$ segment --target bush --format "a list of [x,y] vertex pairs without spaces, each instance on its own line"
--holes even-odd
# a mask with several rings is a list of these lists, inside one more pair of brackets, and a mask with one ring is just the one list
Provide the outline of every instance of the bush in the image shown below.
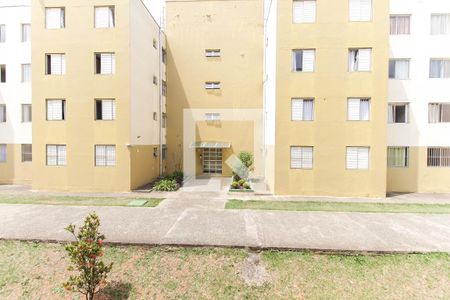
[[165,176],[164,179],[175,180],[178,182],[182,182],[183,180],[183,172],[180,171],[176,171],[172,173]]
[[250,184],[246,182],[242,185],[244,189],[250,189]]
[[243,186],[244,182],[245,183],[247,182],[243,179],[240,179],[238,182],[239,186]]
[[174,191],[178,188],[176,180],[172,179],[163,179],[159,181],[154,185],[154,190],[157,191]]
[[70,260],[70,264],[67,270],[72,271],[76,270],[79,274],[70,276],[68,281],[63,284],[66,289],[75,292],[79,292],[84,295],[86,299],[92,300],[95,294],[99,292],[104,285],[105,287],[107,274],[112,270],[112,263],[107,265],[99,258],[103,256],[103,243],[105,236],[99,233],[100,221],[98,217],[95,213],[91,213],[86,218],[83,225],[80,228],[78,234],[75,233],[76,227],[72,224],[64,228],[75,237],[75,241],[65,246],[65,249],[68,253]]
[[249,169],[253,164],[253,154],[250,152],[245,151],[241,151],[238,156],[242,163]]
[[231,188],[234,189],[238,189],[240,185],[239,184],[237,181],[233,181],[231,184]]

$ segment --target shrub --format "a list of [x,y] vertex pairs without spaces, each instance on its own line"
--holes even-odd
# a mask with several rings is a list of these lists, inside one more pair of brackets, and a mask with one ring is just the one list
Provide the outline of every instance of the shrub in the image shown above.
[[241,177],[238,175],[234,173],[233,174],[233,181],[237,181],[241,180]]
[[253,164],[253,154],[250,152],[245,151],[241,151],[238,156],[242,163],[249,169]]
[[183,172],[180,171],[176,171],[172,173],[165,176],[164,179],[175,180],[178,182],[182,182],[183,180]]
[[68,281],[63,284],[66,289],[75,292],[79,292],[84,295],[87,300],[92,300],[95,294],[99,292],[106,284],[106,278],[112,267],[112,263],[107,265],[99,258],[103,256],[103,243],[105,236],[99,233],[100,220],[95,213],[91,213],[86,218],[83,225],[79,229],[78,233],[75,232],[76,228],[75,225],[71,224],[65,228],[69,232],[75,237],[75,241],[65,246],[65,249],[68,253],[70,260],[68,271],[72,271],[76,270],[78,274],[70,276]]
[[239,183],[237,181],[233,181],[231,184],[231,188],[234,189],[238,189],[239,187]]
[[163,179],[159,181],[154,185],[154,190],[157,191],[174,191],[178,188],[176,180],[172,179]]
[[244,189],[250,189],[250,184],[246,182],[242,185]]
[[243,179],[240,179],[238,182],[239,185],[242,186],[243,186],[244,182],[245,183],[247,182]]

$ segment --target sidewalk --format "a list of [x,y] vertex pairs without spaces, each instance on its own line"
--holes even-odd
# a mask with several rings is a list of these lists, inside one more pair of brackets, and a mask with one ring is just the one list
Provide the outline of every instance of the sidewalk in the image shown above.
[[437,251],[450,252],[450,215],[412,214],[303,212],[273,211],[223,210],[228,194],[210,192],[198,193],[179,192],[171,195],[156,208],[100,207],[53,206],[39,205],[10,205],[0,204],[0,239],[40,240],[51,241],[67,241],[71,236],[63,230],[70,222],[79,224],[90,211],[97,211],[102,221],[102,230],[108,238],[106,242],[132,244],[253,247],[258,248],[287,248],[344,251],[409,252],[428,252]]

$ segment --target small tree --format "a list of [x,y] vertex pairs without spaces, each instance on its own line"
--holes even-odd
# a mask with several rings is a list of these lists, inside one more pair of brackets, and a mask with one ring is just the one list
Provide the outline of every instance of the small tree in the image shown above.
[[99,258],[103,256],[103,243],[105,236],[99,233],[100,220],[95,213],[91,213],[86,218],[83,225],[79,229],[79,233],[75,233],[76,227],[72,224],[64,228],[75,237],[75,241],[65,246],[65,249],[68,253],[71,263],[68,268],[68,271],[77,271],[78,274],[70,276],[68,281],[63,284],[66,289],[84,294],[87,300],[92,300],[95,294],[99,292],[104,285],[105,287],[107,274],[112,270],[112,263],[107,265]]
[[252,165],[253,165],[253,154],[250,152],[245,151],[241,151],[238,156],[241,161],[245,166],[246,167],[250,170]]

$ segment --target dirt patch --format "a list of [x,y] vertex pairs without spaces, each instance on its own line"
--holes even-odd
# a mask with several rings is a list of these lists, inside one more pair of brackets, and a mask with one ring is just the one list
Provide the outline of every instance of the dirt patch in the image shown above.
[[261,260],[260,253],[254,253],[250,252],[248,257],[240,264],[240,268],[239,272],[240,276],[244,281],[247,285],[252,286],[260,287],[267,283],[271,282],[271,277],[266,268],[264,264]]

